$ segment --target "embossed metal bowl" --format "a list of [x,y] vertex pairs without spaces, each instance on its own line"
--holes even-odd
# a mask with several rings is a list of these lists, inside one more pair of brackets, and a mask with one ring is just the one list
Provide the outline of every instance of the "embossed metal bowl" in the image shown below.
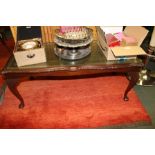
[[[83,28],[84,32],[85,30],[85,35],[81,37],[69,36],[71,37],[67,38],[66,35],[61,33],[60,30],[61,29],[56,29],[55,34],[54,42],[58,45],[60,46],[73,48],[86,46],[92,42],[93,40],[92,29],[84,27]],[[74,35],[74,31],[72,34]]]

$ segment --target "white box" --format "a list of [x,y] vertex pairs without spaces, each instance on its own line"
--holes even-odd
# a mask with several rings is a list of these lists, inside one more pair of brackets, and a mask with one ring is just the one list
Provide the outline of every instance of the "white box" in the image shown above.
[[17,64],[19,67],[22,66],[36,64],[46,62],[46,57],[45,53],[44,48],[38,48],[40,49],[35,49],[26,51],[14,52],[14,56]]
[[[42,40],[38,39],[39,40],[41,45],[40,46],[40,47],[34,49],[24,50],[19,49],[19,43],[23,41],[21,41],[17,42],[14,49],[13,53],[18,67],[24,66],[27,65],[31,65],[41,63],[46,62],[46,56],[44,46],[43,46],[41,41]],[[25,40],[28,41],[30,40]]]
[[21,67],[19,66],[31,65],[46,62],[46,55],[43,43],[42,42],[41,27],[39,26],[18,26],[17,29],[17,39],[15,43],[14,51],[13,52],[17,65],[17,66]]
[[106,40],[104,31],[98,26],[96,27],[97,31],[98,44],[101,49],[107,60],[116,60],[116,58],[111,50],[108,46]]

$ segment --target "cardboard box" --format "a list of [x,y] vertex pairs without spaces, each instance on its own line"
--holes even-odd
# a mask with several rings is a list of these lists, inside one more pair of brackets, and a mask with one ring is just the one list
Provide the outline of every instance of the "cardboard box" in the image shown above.
[[[129,26],[125,27],[125,28],[123,32],[126,36],[130,36],[134,37],[137,41],[137,44],[135,45],[140,46],[141,46],[142,43],[147,35],[149,31],[143,27],[141,26]],[[128,46],[127,43],[126,46]]]
[[96,28],[97,32],[98,44],[101,49],[107,60],[116,60],[116,58],[109,47],[108,46],[105,36],[105,32],[98,26]]
[[[145,54],[145,52],[140,46],[145,38],[148,32],[149,31],[140,26],[127,26],[124,31],[123,33],[128,36],[131,36],[136,38],[136,43],[132,44],[128,44],[125,42],[122,43],[121,46],[113,47],[112,48],[108,47],[107,42],[106,40],[104,31],[99,27],[96,28],[97,30],[98,41],[101,48],[107,60],[118,60],[120,56],[125,56],[126,52],[127,51],[128,51],[128,54],[126,56],[129,56],[129,54],[132,50],[132,55],[134,59],[135,57],[135,56],[143,54]],[[118,57],[118,52],[116,56],[113,52],[114,51],[116,52],[115,48],[119,51],[121,51],[121,53]],[[140,53],[139,51],[141,51],[141,54]],[[126,50],[127,48],[128,50]]]
[[145,38],[148,33],[148,30],[143,27],[139,26],[127,26],[124,30],[124,32],[123,32],[125,35],[130,37],[130,36],[136,39],[135,43],[133,42],[132,44],[128,43],[127,42],[123,44],[120,46],[111,48],[112,52],[113,52],[115,57],[119,57],[124,56],[129,57],[129,56],[146,55],[146,52],[140,47]]
[[[20,26],[21,27],[17,27],[17,39],[13,53],[18,67],[27,65],[31,65],[41,63],[46,62],[46,56],[44,47],[42,42],[41,35],[41,28],[38,26],[37,28],[36,26],[32,27]],[[32,44],[35,47],[31,48]],[[27,48],[24,48],[25,47]]]

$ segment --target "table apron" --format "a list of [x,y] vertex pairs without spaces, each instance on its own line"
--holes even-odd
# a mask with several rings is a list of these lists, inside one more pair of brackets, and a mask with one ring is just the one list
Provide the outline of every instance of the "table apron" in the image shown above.
[[115,69],[117,68],[104,69],[100,68],[99,70],[98,68],[92,69],[80,69],[72,68],[69,70],[62,70],[54,71],[48,70],[40,72],[36,71],[37,72],[31,71],[23,72],[25,71],[17,72],[3,72],[3,74],[2,74],[4,79],[17,78],[25,77],[36,76],[70,76],[85,75],[89,75],[105,73],[110,73],[115,72],[122,73],[135,72],[139,72],[141,69],[141,67],[136,67],[137,66],[133,67],[123,68],[119,68]]

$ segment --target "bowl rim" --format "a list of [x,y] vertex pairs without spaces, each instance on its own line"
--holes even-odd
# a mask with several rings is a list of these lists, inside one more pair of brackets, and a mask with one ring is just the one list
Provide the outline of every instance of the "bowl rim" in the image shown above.
[[[60,29],[61,28],[55,30],[55,36],[59,38],[63,39],[67,41],[83,41],[87,40],[90,36],[91,35],[93,34],[91,34],[84,38],[80,39],[76,39],[72,38],[74,39],[69,39],[65,38],[61,35],[59,33]],[[84,27],[82,27],[86,29],[88,33],[92,33],[94,31],[90,28]]]

